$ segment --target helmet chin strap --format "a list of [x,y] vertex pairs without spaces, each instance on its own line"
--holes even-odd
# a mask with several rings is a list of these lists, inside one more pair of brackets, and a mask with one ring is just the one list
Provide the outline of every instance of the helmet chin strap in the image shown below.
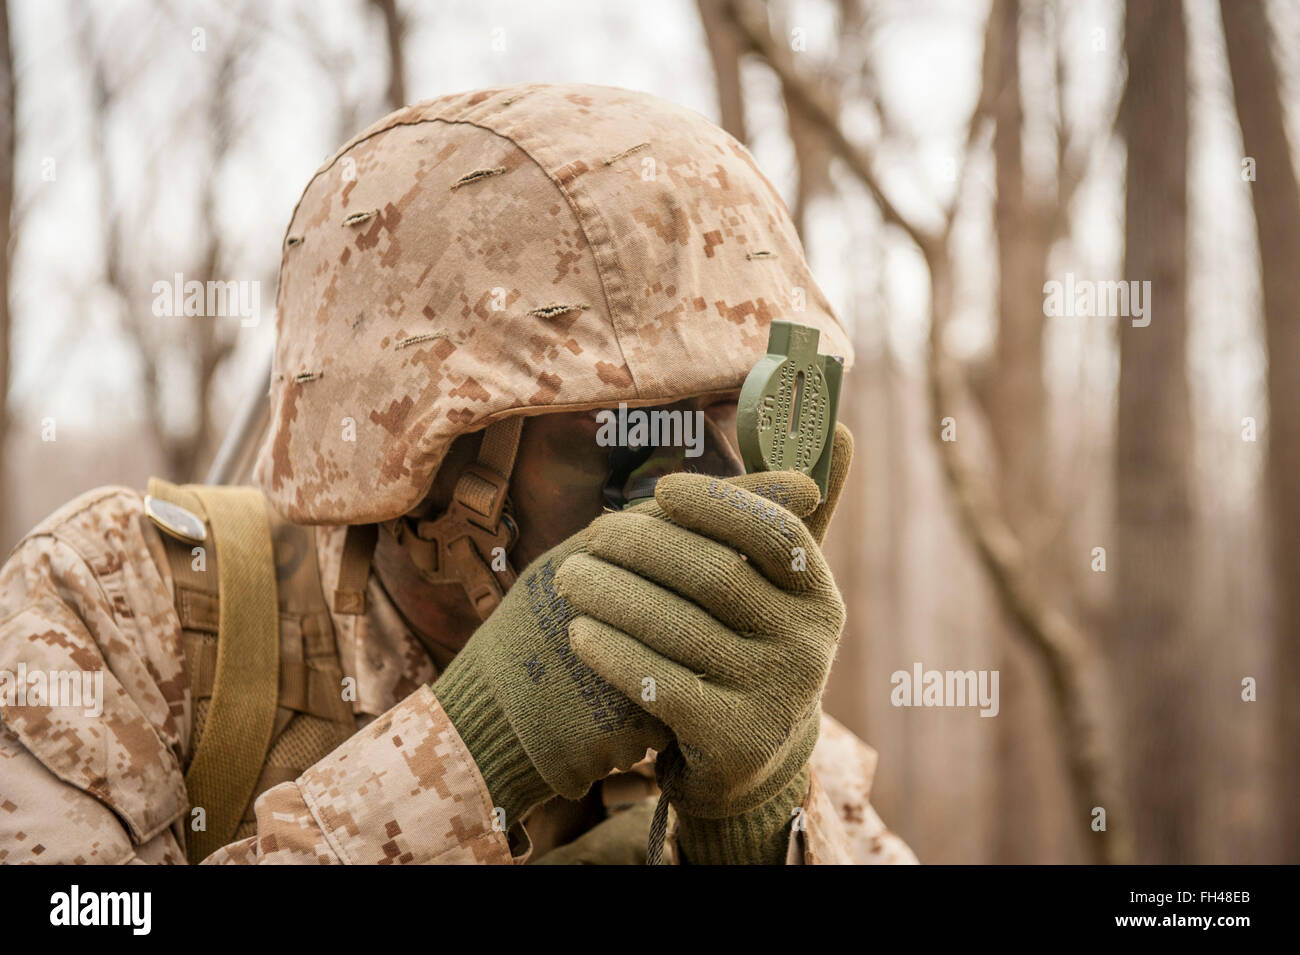
[[[523,424],[521,415],[496,421],[485,429],[476,460],[466,465],[458,476],[448,509],[433,521],[405,516],[383,523],[383,528],[393,536],[425,579],[434,584],[456,584],[462,587],[479,618],[487,619],[517,577],[508,555],[517,537],[517,528],[509,512],[508,491]],[[334,600],[335,613],[365,613],[365,586],[369,577],[380,525],[351,525],[347,530]]]
[[[519,533],[509,508],[508,491],[522,434],[522,415],[496,421],[485,429],[475,461],[465,465],[458,476],[447,509],[432,521],[410,514],[379,524],[348,526],[333,601],[335,613],[360,615],[366,612],[366,591],[381,528],[390,535],[425,582],[460,586],[479,620],[486,620],[518,576],[509,558]],[[723,428],[708,413],[704,417],[703,456],[687,459],[682,447],[646,448],[634,453],[616,447],[611,454],[611,473],[604,492],[606,506],[617,507],[652,494],[657,477],[685,469],[726,477],[745,471]]]

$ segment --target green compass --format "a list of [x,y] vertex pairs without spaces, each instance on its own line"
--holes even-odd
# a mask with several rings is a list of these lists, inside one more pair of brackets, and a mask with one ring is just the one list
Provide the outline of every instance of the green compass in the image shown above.
[[794,470],[813,478],[825,499],[843,369],[842,357],[818,354],[819,332],[816,328],[785,321],[772,321],[766,355],[756,363],[744,382],[738,402],[737,427],[741,456],[748,472]]

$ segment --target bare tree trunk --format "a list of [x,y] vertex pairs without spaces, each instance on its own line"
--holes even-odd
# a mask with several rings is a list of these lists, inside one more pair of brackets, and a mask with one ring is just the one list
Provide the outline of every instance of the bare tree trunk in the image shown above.
[[993,144],[996,172],[995,226],[999,259],[998,324],[995,364],[997,371],[990,382],[989,403],[994,438],[998,447],[1003,497],[1011,523],[1023,532],[1025,521],[1039,509],[1043,488],[1044,390],[1042,360],[1044,314],[1042,288],[1046,267],[1046,235],[1040,210],[1026,197],[1022,149],[1023,110],[1020,90],[1018,0],[996,0],[993,14],[998,20],[999,81],[994,105],[996,128]]
[[798,107],[787,100],[787,129],[796,155],[797,179],[793,204],[790,211],[798,233],[806,245],[807,239],[806,231],[809,206],[813,199],[830,188],[829,166],[831,156],[822,133],[804,114]]
[[742,143],[747,143],[743,96],[740,74],[741,41],[726,12],[723,0],[697,0],[698,9],[714,71],[722,128]]
[[[1022,146],[1023,111],[1020,69],[1020,5],[1018,0],[995,0],[990,35],[991,68],[996,76],[992,105],[995,121],[993,148],[996,171],[995,227],[999,264],[998,325],[993,374],[987,378],[985,391],[993,440],[997,447],[1002,504],[1008,521],[1023,541],[1028,539],[1041,509],[1044,479],[1046,394],[1043,379],[1043,286],[1049,240],[1043,210],[1026,196]],[[1000,647],[1003,696],[1006,701],[997,728],[999,809],[996,860],[1003,863],[1064,862],[1053,842],[1053,826],[1048,816],[1048,777],[1053,767],[1051,740],[1041,732],[1050,715],[1030,650],[1012,639],[1002,639]]]
[[384,22],[389,68],[386,102],[390,110],[396,110],[407,104],[407,99],[405,79],[405,59],[404,55],[405,23],[396,5],[396,0],[369,0],[379,12]]
[[1111,638],[1127,746],[1127,773],[1138,859],[1142,863],[1176,863],[1194,860],[1200,777],[1197,746],[1194,648],[1187,609],[1192,593],[1192,512],[1190,478],[1191,429],[1186,364],[1187,201],[1188,94],[1185,33],[1182,4],[1128,1],[1125,20],[1125,51],[1129,75],[1120,120],[1127,148],[1125,280],[1151,282],[1146,328],[1120,318],[1120,369],[1116,450],[1116,550],[1109,571],[1118,575]]
[[10,433],[10,413],[7,398],[10,381],[11,314],[10,307],[10,264],[13,239],[11,217],[13,203],[16,138],[15,82],[7,2],[0,2],[0,545],[6,546],[10,539],[9,516],[12,510],[5,463],[8,459],[5,451]]
[[1300,762],[1295,755],[1300,734],[1300,548],[1300,418],[1296,413],[1300,406],[1300,325],[1296,311],[1300,304],[1300,191],[1286,134],[1279,75],[1272,48],[1273,39],[1264,7],[1258,0],[1220,2],[1237,112],[1246,154],[1255,160],[1254,208],[1262,274],[1262,293],[1269,364],[1268,387],[1269,419],[1267,482],[1272,528],[1274,597],[1276,608],[1276,670],[1263,683],[1264,699],[1274,699],[1278,717],[1278,808],[1281,862],[1300,862]]

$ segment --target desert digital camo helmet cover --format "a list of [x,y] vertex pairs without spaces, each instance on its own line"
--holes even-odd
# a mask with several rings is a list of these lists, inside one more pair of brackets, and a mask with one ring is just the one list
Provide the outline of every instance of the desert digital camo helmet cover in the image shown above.
[[286,233],[278,289],[271,432],[258,460],[257,478],[273,505],[290,521],[313,524],[359,524],[394,519],[420,503],[453,439],[507,416],[651,404],[738,390],[751,366],[765,351],[769,322],[779,317],[818,327],[822,351],[852,358],[847,337],[809,272],[795,228],[780,197],[743,146],[697,113],[642,93],[589,85],[528,85],[445,96],[396,111],[353,139],[319,169],[302,195]]

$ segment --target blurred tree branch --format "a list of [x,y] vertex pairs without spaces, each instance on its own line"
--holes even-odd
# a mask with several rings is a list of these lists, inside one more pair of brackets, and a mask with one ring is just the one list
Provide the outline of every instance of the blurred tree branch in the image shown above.
[[406,105],[406,45],[408,34],[408,17],[400,11],[395,0],[364,0],[364,4],[378,12],[383,22],[387,65],[385,90],[378,105],[349,88],[349,80],[356,72],[355,48],[350,46],[336,47],[322,30],[317,18],[309,8],[296,7],[293,23],[298,34],[293,38],[318,65],[320,73],[332,92],[334,103],[332,114],[336,117],[334,145],[341,145],[363,127],[376,107],[385,113]]
[[867,189],[878,206],[885,222],[902,230],[927,257],[945,237],[904,217],[881,187],[868,155],[847,139],[833,108],[823,100],[821,92],[798,76],[789,52],[772,38],[764,10],[750,0],[725,0],[729,13],[750,47],[764,59],[780,79],[788,102],[796,104],[819,126],[838,155]]
[[1273,35],[1264,6],[1257,0],[1222,0],[1220,5],[1235,102],[1245,154],[1256,162],[1252,195],[1260,259],[1265,335],[1268,357],[1268,453],[1266,476],[1272,522],[1273,589],[1276,606],[1275,647],[1278,726],[1277,731],[1279,787],[1278,806],[1282,826],[1280,862],[1300,861],[1300,762],[1294,756],[1300,734],[1300,555],[1300,419],[1295,412],[1300,406],[1300,323],[1295,315],[1300,298],[1300,190],[1286,130],[1280,76],[1275,57]]
[[407,104],[405,73],[405,58],[404,47],[406,27],[405,19],[398,10],[396,0],[368,0],[380,14],[384,24],[386,45],[388,57],[388,80],[385,97],[389,110],[396,110]]
[[[185,326],[192,334],[176,333],[152,314],[152,277],[170,277],[176,270],[171,267],[140,267],[134,250],[157,195],[151,189],[147,206],[135,209],[131,222],[113,199],[117,193],[108,141],[108,118],[130,83],[130,77],[112,81],[91,13],[87,10],[79,31],[79,45],[90,76],[92,99],[90,141],[95,164],[103,232],[104,281],[116,304],[117,319],[140,359],[144,409],[150,429],[167,463],[169,478],[184,480],[195,478],[202,472],[200,458],[213,444],[214,426],[211,393],[212,378],[234,349],[237,332],[212,315]],[[254,27],[243,17],[241,31],[222,45],[206,100],[200,99],[211,148],[197,220],[199,253],[197,269],[186,273],[187,279],[205,283],[221,274],[228,255],[218,217],[220,171],[235,141],[233,92],[242,59],[250,53]],[[177,352],[185,357],[186,383],[195,410],[189,426],[177,430],[167,417],[178,383],[176,374],[161,375],[166,366],[173,372]],[[161,153],[155,151],[149,161],[156,162]],[[129,268],[128,256],[138,267]]]
[[741,45],[735,30],[725,12],[725,0],[697,0],[697,6],[713,68],[722,127],[742,144],[747,142],[743,95],[740,72]]
[[[1093,855],[1098,861],[1123,862],[1129,857],[1118,800],[1110,780],[1112,760],[1102,735],[1088,652],[1093,643],[1055,607],[1046,602],[1033,584],[1024,549],[1008,523],[987,475],[965,458],[960,442],[939,440],[938,447],[948,482],[961,516],[1004,609],[1036,652],[1046,672],[1060,723],[1061,741],[1069,767],[1082,826],[1094,806],[1108,807],[1109,830],[1092,841]],[[928,229],[901,213],[879,182],[869,155],[846,137],[835,110],[814,86],[801,78],[787,49],[773,38],[762,7],[749,0],[728,0],[727,10],[748,43],[778,75],[789,102],[796,104],[821,128],[832,148],[873,197],[885,222],[902,230],[920,250],[929,267],[931,287],[928,375],[934,412],[973,408],[960,367],[944,353],[943,336],[945,320],[953,305],[953,276],[947,248],[956,216],[957,201],[949,210],[941,230]],[[967,134],[967,149],[976,143],[989,109],[988,90],[982,91]]]
[[1112,141],[1118,120],[1118,111],[1123,87],[1118,84],[1110,91],[1109,100],[1101,115],[1105,118],[1090,125],[1082,124],[1077,117],[1068,122],[1064,96],[1066,87],[1065,60],[1062,53],[1069,32],[1064,26],[1065,4],[1057,0],[1052,7],[1055,15],[1053,24],[1056,41],[1053,60],[1056,100],[1057,186],[1055,200],[1043,213],[1047,220],[1046,227],[1049,244],[1066,236],[1070,226],[1070,209],[1080,187],[1087,179],[1098,159]]
[[[812,200],[830,190],[830,167],[832,152],[819,125],[807,118],[803,110],[790,101],[790,92],[783,86],[782,91],[786,109],[787,131],[795,152],[797,179],[791,214],[800,235],[807,244],[808,211]],[[822,74],[829,78],[818,86],[824,102],[838,111],[840,99],[838,78],[843,73],[836,62],[827,63]],[[855,3],[848,3],[841,7],[851,16],[861,8]],[[844,25],[849,29],[863,25],[857,21],[852,20]]]
[[330,111],[335,118],[335,133],[332,138],[337,143],[342,143],[360,128],[361,102],[347,89],[347,77],[351,75],[353,67],[353,58],[348,50],[336,50],[321,31],[316,19],[305,8],[299,7],[295,9],[294,24],[305,52],[316,61],[321,75],[332,91],[335,108]]

